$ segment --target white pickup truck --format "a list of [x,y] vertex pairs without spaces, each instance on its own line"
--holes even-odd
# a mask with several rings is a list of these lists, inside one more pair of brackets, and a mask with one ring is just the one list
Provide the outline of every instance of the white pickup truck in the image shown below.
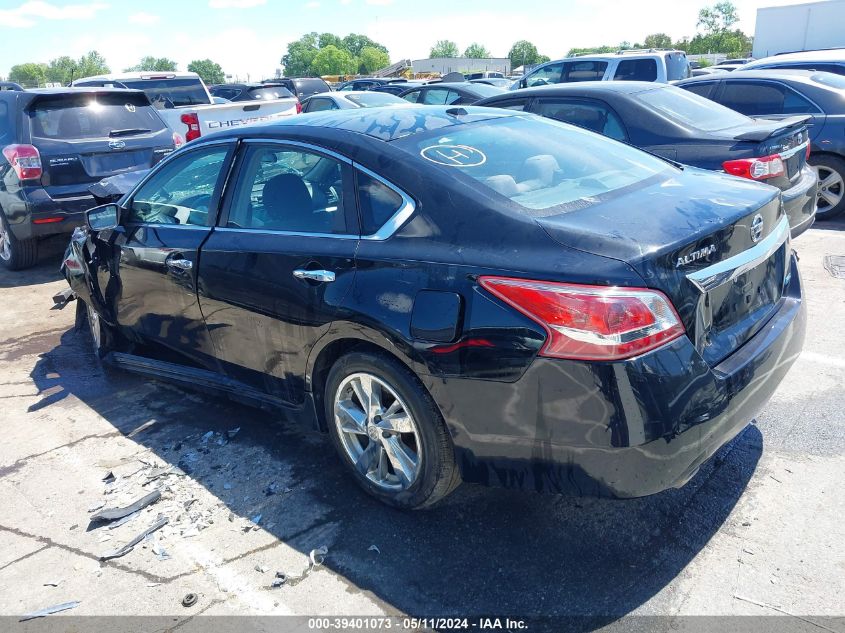
[[216,104],[198,74],[188,72],[139,72],[96,76],[77,79],[71,85],[75,87],[107,87],[139,89],[145,92],[169,128],[183,136],[187,142],[215,132],[266,122],[297,114],[302,110],[297,98],[293,96],[272,100],[264,100],[252,102],[236,102]]

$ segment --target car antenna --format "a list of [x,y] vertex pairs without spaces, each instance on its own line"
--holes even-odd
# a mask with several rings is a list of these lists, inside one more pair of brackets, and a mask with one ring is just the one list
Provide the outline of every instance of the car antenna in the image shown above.
[[446,114],[454,116],[464,116],[469,114],[464,108],[460,107],[450,108],[446,110]]

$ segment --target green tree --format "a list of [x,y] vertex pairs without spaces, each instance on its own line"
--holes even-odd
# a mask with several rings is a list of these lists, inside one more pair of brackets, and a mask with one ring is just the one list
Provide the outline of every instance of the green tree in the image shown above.
[[63,85],[69,84],[72,80],[80,77],[77,70],[78,62],[69,56],[64,56],[51,60],[48,64],[45,71],[46,81]]
[[364,35],[351,33],[343,38],[341,48],[347,50],[352,56],[357,57],[361,56],[365,48],[373,48],[378,50],[387,55],[389,52],[385,46],[374,41]]
[[304,35],[298,40],[288,45],[286,54],[282,57],[281,62],[284,67],[285,76],[296,77],[306,76],[310,74],[311,65],[318,52],[319,35],[315,32]]
[[139,72],[162,71],[176,71],[178,67],[176,62],[167,58],[156,58],[152,56],[146,56],[136,65],[126,69],[126,72]]
[[[89,52],[78,59],[76,70],[74,74],[74,78],[88,77],[98,75],[111,73],[110,69],[103,56],[94,50]],[[173,69],[175,71],[175,62]]]
[[209,85],[220,84],[224,82],[225,76],[222,67],[217,63],[209,59],[193,60],[187,67],[187,70],[198,74],[205,84]]
[[331,75],[341,75],[350,74],[355,72],[355,60],[348,52],[333,45],[328,45],[318,51],[311,64],[311,70],[316,76]]
[[739,20],[736,7],[731,1],[724,1],[715,4],[711,7],[702,8],[699,12],[697,27],[703,28],[705,35],[712,35],[718,33],[729,31]]
[[364,74],[370,74],[375,71],[390,65],[390,59],[387,53],[374,47],[367,46],[362,49],[358,58],[358,72]]
[[36,87],[46,82],[46,72],[47,66],[44,64],[30,62],[12,66],[9,75],[9,81],[15,82],[27,87]]
[[717,3],[710,7],[706,7],[700,10],[697,27],[703,31],[693,38],[685,50],[692,54],[717,53],[725,53],[729,55],[742,55],[751,50],[752,40],[739,29],[732,29],[738,21],[737,9],[733,3],[729,1]]
[[455,57],[459,57],[459,50],[455,42],[448,40],[438,40],[430,51],[430,58]]
[[343,41],[339,36],[329,33],[321,33],[318,38],[318,47],[321,49],[331,45],[339,49],[344,50],[345,48]]
[[672,48],[673,44],[670,36],[664,33],[658,33],[649,35],[644,39],[644,48],[654,48],[658,49],[663,48]]
[[549,61],[547,57],[539,55],[538,51],[535,45],[525,40],[521,40],[513,44],[508,54],[511,61],[512,68],[516,68],[525,65],[534,65],[545,61]]
[[619,46],[608,46],[607,45],[589,48],[573,48],[568,52],[567,56],[571,56],[585,54],[593,54],[614,53],[621,49]]
[[488,58],[491,57],[491,52],[482,45],[477,43],[471,43],[465,50],[463,56],[467,58],[478,59]]

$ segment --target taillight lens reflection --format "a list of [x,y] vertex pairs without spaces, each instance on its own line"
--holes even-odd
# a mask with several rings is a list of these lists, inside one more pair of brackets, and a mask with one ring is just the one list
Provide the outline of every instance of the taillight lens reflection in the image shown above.
[[643,354],[683,335],[685,330],[670,301],[660,292],[648,289],[593,286],[487,276],[480,278],[481,287],[543,326],[549,335],[540,355],[552,357],[587,360],[619,360]]

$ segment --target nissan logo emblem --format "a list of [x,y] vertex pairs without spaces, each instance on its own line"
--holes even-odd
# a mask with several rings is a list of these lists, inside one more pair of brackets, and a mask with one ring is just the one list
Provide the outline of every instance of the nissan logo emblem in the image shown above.
[[757,243],[761,238],[763,234],[764,220],[761,214],[756,214],[753,219],[751,224],[750,231],[750,235],[753,243]]
[[124,149],[126,145],[124,141],[120,140],[111,140],[109,143],[109,147],[114,150],[117,150]]

